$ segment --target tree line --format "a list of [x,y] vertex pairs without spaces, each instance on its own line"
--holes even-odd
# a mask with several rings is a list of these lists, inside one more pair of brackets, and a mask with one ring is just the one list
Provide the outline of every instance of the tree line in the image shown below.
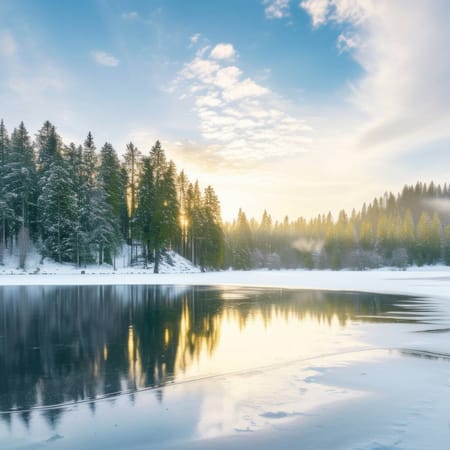
[[442,263],[450,265],[450,186],[419,182],[415,185],[406,185],[398,195],[387,193],[368,204],[364,204],[360,211],[353,210],[350,215],[341,210],[335,219],[331,213],[319,215],[309,220],[301,217],[292,221],[287,217],[282,221],[273,221],[270,215],[265,210],[260,221],[248,219],[244,211],[239,210],[237,218],[233,222],[226,225],[226,264],[235,268],[246,269],[262,267],[275,268],[303,268],[334,269],[347,268],[360,269],[380,267],[388,265],[402,267],[414,264],[418,265]]
[[159,140],[145,156],[133,143],[128,143],[122,161],[112,145],[106,141],[98,153],[90,131],[82,145],[64,144],[54,125],[46,120],[33,141],[23,122],[9,135],[2,119],[0,125],[0,265],[8,251],[19,255],[19,267],[24,268],[29,248],[34,245],[42,256],[51,258],[58,262],[74,263],[81,267],[89,263],[115,264],[117,254],[127,248],[130,264],[152,264],[158,273],[161,256],[169,249],[173,249],[202,267],[215,268],[223,266],[224,244],[219,199],[210,185],[202,192],[197,182],[191,183],[183,171],[178,174],[174,161],[168,160]]
[[158,273],[161,257],[171,248],[202,268],[214,269],[230,267],[237,269],[270,268],[365,269],[386,265],[402,267],[413,264],[450,263],[450,186],[419,182],[415,185],[405,186],[400,194],[387,193],[349,214],[342,210],[335,218],[331,213],[319,215],[309,220],[302,217],[275,222],[266,210],[260,220],[248,219],[244,211],[239,210],[237,218],[231,223],[222,224],[219,199],[211,185],[202,191],[198,182],[191,182],[183,171],[178,172],[173,161],[168,160],[160,142],[156,142],[147,154],[143,154],[132,142],[128,144],[121,159],[111,144],[106,142],[98,152],[90,131],[82,145],[64,144],[53,123],[45,122],[33,140],[22,122],[9,136],[2,119],[0,123],[0,265],[7,253],[19,255],[19,266],[24,268],[29,249],[33,245],[43,257],[50,257],[56,261],[74,263],[81,267],[91,263],[115,265],[117,254],[127,252],[129,264],[153,265],[154,271]]

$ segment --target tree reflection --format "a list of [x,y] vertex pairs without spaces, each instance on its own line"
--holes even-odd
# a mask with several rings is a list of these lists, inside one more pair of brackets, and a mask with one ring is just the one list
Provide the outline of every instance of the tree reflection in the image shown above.
[[[307,317],[327,325],[337,318],[343,326],[350,320],[398,321],[396,314],[405,310],[405,302],[419,304],[419,300],[372,294],[356,294],[272,289],[212,288],[188,288],[145,286],[100,286],[48,287],[0,287],[0,411],[19,411],[25,424],[30,421],[30,410],[36,407],[91,400],[124,392],[133,392],[143,388],[162,386],[187,369],[205,353],[212,357],[220,339],[221,323],[225,320],[232,320],[244,327],[251,318],[260,317],[268,327],[274,318],[294,318],[300,322]],[[56,424],[63,409],[47,409],[42,410],[51,426]],[[2,420],[9,421],[11,415],[2,413]]]

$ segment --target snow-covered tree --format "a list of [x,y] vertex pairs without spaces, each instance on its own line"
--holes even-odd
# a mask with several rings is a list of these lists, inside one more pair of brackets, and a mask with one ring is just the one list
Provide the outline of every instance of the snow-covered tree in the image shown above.
[[76,259],[80,229],[79,221],[77,216],[78,208],[76,192],[74,184],[65,161],[56,161],[48,165],[44,175],[39,179],[40,189],[40,194],[38,200],[38,205],[40,212],[41,235],[44,255],[52,258],[59,262],[72,261]]
[[0,121],[0,216],[0,264],[3,264],[3,259],[6,246],[6,241],[8,236],[7,229],[8,219],[12,219],[13,212],[9,205],[9,202],[7,201],[8,195],[6,188],[5,178],[7,174],[6,166],[10,143],[8,133],[2,118]]

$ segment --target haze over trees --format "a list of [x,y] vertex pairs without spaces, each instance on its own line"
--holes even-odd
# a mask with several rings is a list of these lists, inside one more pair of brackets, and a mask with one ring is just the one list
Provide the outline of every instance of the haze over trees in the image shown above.
[[329,212],[308,220],[302,217],[292,220],[274,221],[268,211],[264,211],[260,221],[248,217],[241,208],[233,223],[222,223],[219,199],[212,186],[201,189],[197,181],[191,182],[184,171],[178,172],[174,162],[168,159],[159,140],[144,153],[130,141],[121,159],[112,144],[107,142],[98,150],[90,131],[82,145],[64,144],[54,125],[46,120],[33,141],[23,122],[9,134],[2,119],[0,125],[0,265],[8,254],[18,255],[19,267],[25,268],[27,254],[33,246],[41,255],[62,263],[73,263],[81,267],[91,263],[115,265],[117,255],[127,253],[129,265],[153,265],[154,271],[158,272],[161,258],[171,248],[203,269],[299,268],[364,269],[386,265],[402,267],[413,264],[421,265],[441,263],[450,264],[450,187],[419,182],[413,186],[405,186],[400,194],[387,193],[349,214],[342,210],[335,218]]
[[360,211],[353,210],[350,215],[342,210],[335,219],[329,212],[308,220],[301,217],[292,221],[287,217],[282,221],[272,221],[271,217],[265,210],[260,222],[247,219],[244,212],[240,210],[236,220],[226,226],[226,265],[245,269],[262,267],[277,268],[295,268],[299,267],[323,269],[327,268],[336,269],[344,268],[361,269],[379,267],[384,265],[403,267],[413,264],[420,265],[441,263],[450,264],[450,187],[418,182],[415,186],[405,186],[400,194],[387,193],[368,204],[364,204]]

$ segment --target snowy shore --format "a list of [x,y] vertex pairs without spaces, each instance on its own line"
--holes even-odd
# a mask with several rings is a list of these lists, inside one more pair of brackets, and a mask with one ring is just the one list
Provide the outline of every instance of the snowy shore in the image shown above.
[[0,271],[0,285],[112,285],[116,284],[195,285],[230,285],[332,290],[371,292],[445,297],[450,299],[450,266],[413,267],[403,271],[392,269],[384,269],[365,271],[326,271],[289,270],[271,271],[265,270],[243,271],[226,271],[202,273],[186,266],[184,272],[153,274],[150,270],[123,268],[115,271],[111,268],[94,266],[86,269],[83,275],[78,267],[52,265],[46,273],[31,274],[24,272],[7,273]]

